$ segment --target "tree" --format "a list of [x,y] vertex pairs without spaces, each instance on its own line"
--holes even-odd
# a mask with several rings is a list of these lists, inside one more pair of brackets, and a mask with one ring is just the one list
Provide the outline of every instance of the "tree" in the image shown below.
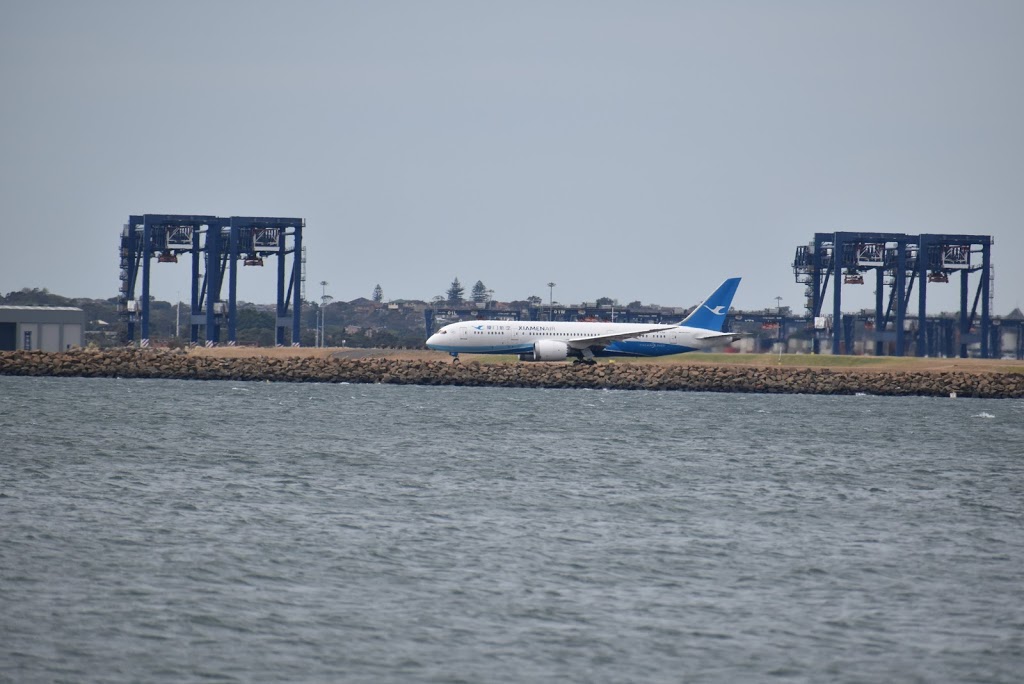
[[237,331],[256,329],[270,330],[272,333],[275,329],[275,317],[272,313],[259,310],[253,307],[239,307],[237,311]]
[[636,300],[626,305],[628,309],[635,309],[642,308],[643,306],[640,300]]
[[487,289],[482,281],[478,280],[473,287],[471,297],[473,302],[478,303],[482,303],[488,301],[489,297]]
[[372,295],[372,299],[374,302],[381,303],[383,299],[383,292],[380,284],[377,284],[374,289]]
[[458,304],[463,300],[464,292],[464,288],[457,277],[455,277],[447,291],[447,301],[451,304]]
[[50,293],[47,288],[24,288],[19,291],[12,291],[8,293],[6,297],[0,296],[0,301],[7,304],[16,305],[41,306],[72,306],[73,304],[71,299],[58,295]]
[[527,298],[527,302],[535,306],[538,306],[542,304],[542,299],[540,296],[532,295]]
[[607,297],[601,297],[596,300],[596,307],[606,306],[614,304],[614,299]]

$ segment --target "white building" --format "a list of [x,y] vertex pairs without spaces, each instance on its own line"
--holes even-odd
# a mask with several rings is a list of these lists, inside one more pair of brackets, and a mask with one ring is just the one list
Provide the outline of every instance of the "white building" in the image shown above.
[[0,350],[38,350],[54,352],[82,346],[85,315],[82,309],[73,307],[20,306],[0,305]]

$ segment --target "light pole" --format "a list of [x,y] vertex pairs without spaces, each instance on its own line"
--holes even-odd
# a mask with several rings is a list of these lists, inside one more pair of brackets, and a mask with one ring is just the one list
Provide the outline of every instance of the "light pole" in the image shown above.
[[324,342],[324,333],[325,329],[324,320],[324,308],[331,298],[326,295],[326,287],[329,283],[326,281],[319,281],[322,288],[321,304],[318,314],[316,337],[317,339],[316,347],[322,347]]
[[329,295],[325,295],[322,297],[321,316],[321,331],[320,335],[321,343],[321,347],[325,346],[326,320],[326,306],[330,304],[333,300],[333,297]]
[[779,349],[779,363],[781,364],[783,348],[784,347],[783,336],[783,323],[781,313],[781,304],[782,296],[776,296],[775,299],[777,303],[777,326],[778,324],[777,342]]
[[547,285],[549,288],[549,321],[553,321],[553,289],[557,284],[553,282],[548,282]]

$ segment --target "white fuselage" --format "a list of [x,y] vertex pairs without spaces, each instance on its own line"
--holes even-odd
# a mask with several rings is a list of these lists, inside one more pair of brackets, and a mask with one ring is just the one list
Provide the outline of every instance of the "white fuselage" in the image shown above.
[[705,329],[682,326],[597,322],[551,322],[484,320],[447,324],[425,342],[429,348],[452,353],[515,354],[529,354],[535,351],[537,343],[561,342],[567,346],[569,355],[590,346],[589,341],[608,340],[593,351],[594,356],[659,356],[721,346],[735,337]]

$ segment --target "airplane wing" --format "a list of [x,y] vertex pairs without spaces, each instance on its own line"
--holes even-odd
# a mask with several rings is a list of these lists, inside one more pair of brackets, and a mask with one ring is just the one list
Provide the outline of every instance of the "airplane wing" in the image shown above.
[[651,333],[674,329],[679,326],[674,325],[662,325],[640,328],[630,331],[589,336],[581,336],[565,341],[570,348],[581,350],[593,347],[605,347],[615,341],[628,339]]
[[694,337],[699,340],[728,341],[735,341],[751,335],[750,333],[728,332],[719,332],[709,331],[705,333],[695,334]]

